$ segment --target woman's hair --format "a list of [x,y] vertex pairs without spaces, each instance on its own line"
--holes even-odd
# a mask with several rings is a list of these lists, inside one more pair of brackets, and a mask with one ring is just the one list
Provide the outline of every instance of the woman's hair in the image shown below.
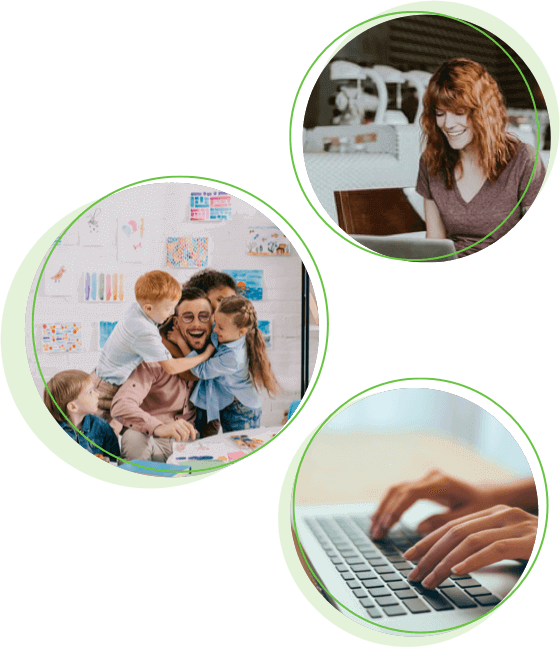
[[216,311],[228,315],[232,315],[233,324],[239,328],[247,327],[246,341],[248,353],[249,371],[251,378],[256,387],[265,389],[270,397],[276,394],[280,387],[272,370],[270,362],[266,352],[266,345],[262,334],[258,327],[257,314],[250,300],[240,296],[231,296],[222,300]]
[[181,287],[179,283],[175,278],[165,271],[155,270],[146,273],[138,278],[135,284],[135,296],[137,301],[154,302],[159,302],[166,299],[175,300],[180,298],[181,292]]
[[89,374],[80,370],[66,370],[58,373],[47,383],[48,390],[44,390],[43,400],[45,405],[53,417],[59,422],[66,421],[58,407],[67,415],[67,405],[78,397],[83,388],[91,379]]
[[421,117],[421,124],[426,145],[423,156],[429,175],[442,177],[449,190],[452,186],[454,171],[457,166],[461,171],[459,151],[452,149],[443,133],[436,124],[436,110],[446,110],[455,113],[466,113],[473,132],[473,142],[477,149],[479,166],[491,181],[495,181],[514,156],[518,146],[518,140],[507,132],[507,113],[504,99],[497,82],[483,65],[466,58],[455,58],[442,64],[431,78],[423,98],[423,113]]
[[237,292],[237,288],[235,280],[228,274],[211,269],[205,269],[193,275],[183,286],[183,288],[197,288],[202,290],[206,293],[214,289],[225,287],[231,288],[233,291]]

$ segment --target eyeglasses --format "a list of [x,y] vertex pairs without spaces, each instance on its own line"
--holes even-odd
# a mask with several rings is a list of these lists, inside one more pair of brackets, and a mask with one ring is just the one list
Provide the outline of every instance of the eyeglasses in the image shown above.
[[[188,324],[192,323],[196,316],[192,313],[188,312],[183,314],[180,318],[183,323]],[[198,313],[198,320],[202,323],[208,323],[211,318],[211,313],[203,311]]]

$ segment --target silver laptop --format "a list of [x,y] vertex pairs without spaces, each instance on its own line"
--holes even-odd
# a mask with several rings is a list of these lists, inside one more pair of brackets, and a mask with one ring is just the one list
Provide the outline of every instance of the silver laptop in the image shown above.
[[[409,237],[405,235],[393,236],[375,236],[356,234],[351,236],[359,243],[365,247],[377,253],[390,257],[401,259],[434,259],[434,261],[445,261],[457,258],[455,247],[453,243],[450,239],[429,239],[421,237]],[[443,258],[436,258],[436,257],[452,254]]]
[[418,523],[427,517],[442,510],[441,506],[427,501],[419,501],[407,512],[384,541],[372,541],[369,535],[369,518],[376,508],[375,504],[344,504],[294,507],[297,533],[306,557],[327,598],[339,611],[353,620],[369,628],[397,634],[398,631],[435,632],[453,628],[476,619],[492,610],[513,589],[525,567],[516,561],[506,560],[464,576],[451,576],[432,592],[408,581],[407,575],[414,566],[401,556],[418,538],[415,531]]

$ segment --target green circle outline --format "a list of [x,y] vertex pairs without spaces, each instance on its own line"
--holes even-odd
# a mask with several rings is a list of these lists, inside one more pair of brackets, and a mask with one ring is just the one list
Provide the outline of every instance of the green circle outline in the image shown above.
[[[317,375],[311,387],[307,389],[306,396],[296,412],[292,417],[273,438],[249,454],[221,466],[191,470],[188,474],[221,470],[235,463],[239,462],[263,449],[285,431],[297,417],[308,401],[316,386],[324,365],[326,356],[329,336],[329,311],[326,291],[323,280],[316,262],[306,243],[287,219],[265,201],[254,194],[235,185],[212,178],[197,176],[172,175],[151,178],[131,183],[114,190],[86,207],[64,230],[55,240],[40,272],[33,297],[31,319],[33,351],[38,370],[46,390],[62,415],[74,430],[88,440],[88,442],[113,458],[127,464],[132,463],[101,448],[74,425],[60,408],[49,390],[39,363],[34,332],[35,326],[35,308],[37,295],[40,283],[47,264],[52,254],[63,238],[65,234],[89,209],[112,195],[131,187],[150,182],[169,179],[191,179],[218,183],[233,188],[250,196],[265,205],[279,217],[295,234],[309,255],[317,273],[322,290],[325,303],[326,320],[325,331],[325,344],[323,354]],[[184,474],[186,470],[164,470],[148,467],[143,468],[160,473]]]
[[[291,519],[300,553],[317,583],[325,593],[339,605],[352,615],[376,627],[396,632],[415,635],[440,634],[468,626],[487,617],[498,608],[516,592],[528,576],[537,560],[542,548],[548,524],[549,502],[548,486],[543,466],[539,455],[531,439],[520,424],[507,410],[494,400],[480,391],[456,381],[437,378],[423,377],[410,377],[387,381],[361,391],[347,400],[334,410],[321,424],[308,441],[298,465],[292,491],[291,504]],[[544,526],[541,541],[536,554],[528,570],[524,572],[520,580],[499,604],[477,618],[456,626],[445,629],[425,631],[414,631],[397,629],[376,623],[355,613],[343,604],[325,588],[308,561],[299,538],[295,516],[295,499],[298,477],[303,461],[308,450],[315,437],[330,419],[347,405],[361,396],[373,390],[392,384],[418,380],[446,383],[461,387],[478,394],[491,402],[505,413],[517,426],[528,441],[535,454],[542,473],[546,500]]]
[[420,15],[424,14],[441,16],[455,20],[471,27],[483,34],[503,51],[514,65],[520,74],[528,90],[535,114],[537,129],[537,140],[535,160],[529,181],[523,193],[511,212],[496,228],[478,241],[459,251],[462,252],[472,248],[485,240],[505,224],[519,206],[528,190],[537,167],[540,144],[540,124],[534,98],[527,81],[517,64],[503,47],[479,27],[465,20],[437,12],[427,11],[399,11],[381,14],[361,22],[346,30],[327,45],[314,60],[307,70],[297,90],[291,110],[289,126],[289,143],[291,163],[299,186],[307,202],[319,218],[337,235],[351,245],[370,254],[384,258],[407,262],[427,262],[454,256],[456,252],[423,259],[405,259],[388,256],[375,252],[360,245],[355,241],[351,241],[334,228],[317,210],[309,198],[303,187],[295,165],[292,142],[293,134],[293,121],[296,105],[301,89],[313,67],[326,51],[339,40],[354,30],[370,22],[391,16],[406,14]]

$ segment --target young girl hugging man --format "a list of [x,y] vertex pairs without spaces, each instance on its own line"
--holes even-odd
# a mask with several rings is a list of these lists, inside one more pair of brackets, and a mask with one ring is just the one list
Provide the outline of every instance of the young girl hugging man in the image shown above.
[[[209,422],[219,419],[224,433],[255,428],[259,428],[262,410],[259,390],[264,388],[271,397],[278,391],[279,386],[267,355],[265,341],[259,329],[256,311],[249,300],[240,296],[229,296],[220,301],[214,314],[214,329],[211,336],[211,342],[216,348],[215,355],[189,371],[199,379],[190,401],[197,406],[196,428],[201,433]],[[169,339],[178,345],[185,355],[191,351],[175,329],[169,333]]]

